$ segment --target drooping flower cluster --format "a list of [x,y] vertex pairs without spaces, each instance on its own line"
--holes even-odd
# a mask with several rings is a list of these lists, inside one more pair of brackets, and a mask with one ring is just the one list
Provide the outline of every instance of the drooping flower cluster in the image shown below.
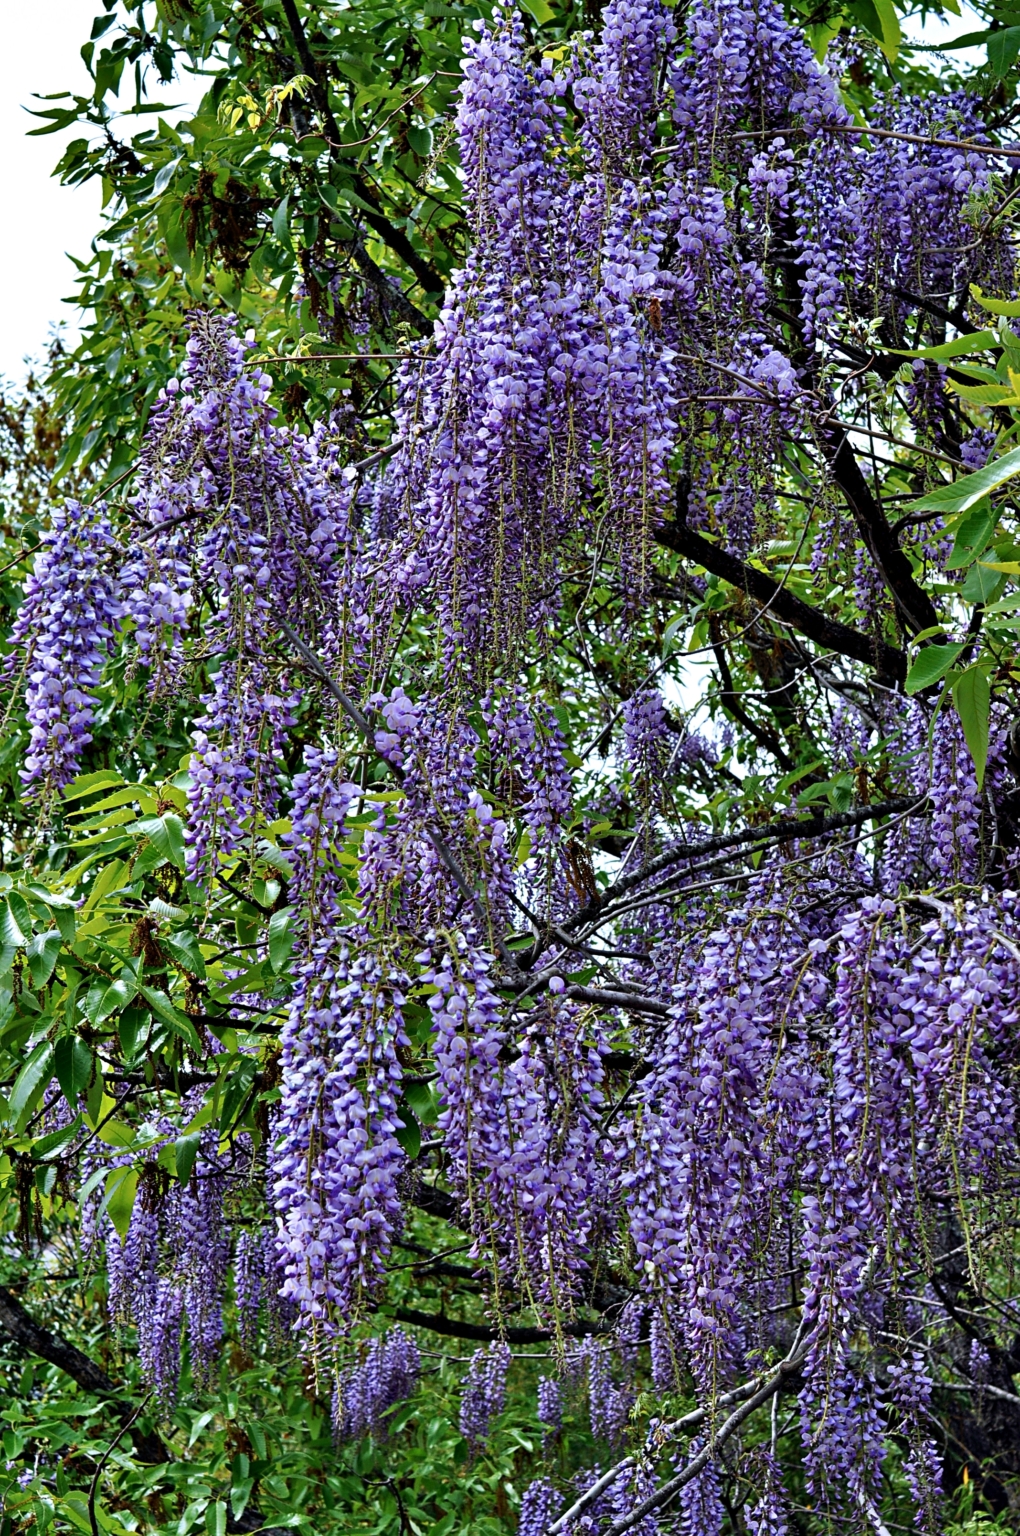
[[30,739],[20,774],[29,794],[45,800],[63,788],[78,772],[84,750],[90,742],[97,704],[96,689],[121,612],[116,571],[119,548],[105,503],[85,506],[73,500],[54,510],[51,527],[42,534],[42,547],[25,586],[25,595],[9,638],[14,651],[6,664],[7,677],[23,675]]
[[338,1439],[352,1438],[367,1433],[386,1436],[386,1414],[396,1404],[409,1398],[416,1389],[420,1372],[420,1355],[414,1340],[398,1327],[382,1337],[370,1340],[362,1359],[342,1374],[336,1385],[333,1402],[334,1431]]
[[230,1261],[230,1233],[224,1215],[225,1180],[217,1158],[215,1133],[206,1130],[189,1181],[161,1192],[157,1164],[148,1164],[142,1174],[128,1229],[122,1240],[105,1217],[110,1312],[121,1321],[136,1326],[141,1367],[163,1413],[171,1413],[179,1390],[182,1339],[186,1331],[193,1384],[206,1386],[215,1378],[224,1334],[224,1289]]
[[503,1411],[506,1395],[506,1379],[510,1361],[510,1350],[505,1344],[498,1342],[490,1345],[487,1350],[476,1350],[462,1384],[459,1426],[472,1451],[477,1451],[487,1439],[494,1419]]

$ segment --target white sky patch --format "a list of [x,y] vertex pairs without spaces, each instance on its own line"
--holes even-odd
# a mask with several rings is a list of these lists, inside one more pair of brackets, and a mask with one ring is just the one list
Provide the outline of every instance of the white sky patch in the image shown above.
[[[86,260],[100,223],[101,189],[98,179],[76,188],[62,187],[51,172],[71,139],[86,136],[79,127],[39,138],[25,137],[29,130],[43,124],[24,109],[57,105],[33,101],[33,95],[69,91],[82,95],[90,94],[91,80],[79,54],[101,5],[93,0],[5,0],[3,46],[0,50],[0,157],[5,215],[0,247],[0,376],[16,383],[25,377],[25,358],[41,358],[55,323],[62,322],[72,342],[77,335],[78,309],[61,301],[73,294],[75,269],[67,253]],[[202,82],[186,81],[163,88],[159,100],[199,102]],[[121,91],[125,106],[133,99],[133,81],[126,69]],[[129,118],[120,132],[126,136],[147,120]],[[174,119],[186,114],[180,112],[166,115]]]

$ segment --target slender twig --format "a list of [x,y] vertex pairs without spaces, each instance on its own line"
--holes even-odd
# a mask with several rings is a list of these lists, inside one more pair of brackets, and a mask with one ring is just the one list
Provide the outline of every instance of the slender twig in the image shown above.
[[0,566],[0,574],[4,573],[22,561],[26,557],[35,553],[43,547],[44,540],[33,546],[26,546],[21,549],[15,557],[2,566]]
[[100,1536],[95,1507],[96,1496],[101,1475],[107,1461],[121,1439],[138,1418],[153,1395],[151,1390],[137,1408],[130,1418],[125,1421],[120,1430],[103,1455],[97,1465],[90,1486],[87,1503],[92,1536]]
[[1020,1406],[1020,1397],[1003,1389],[988,1383],[954,1383],[936,1382],[935,1391],[946,1391],[965,1392],[977,1394],[983,1393],[1011,1403],[1016,1406]]
[[[925,147],[957,149],[993,157],[1020,158],[1020,146],[999,146],[978,144],[972,141],[940,138],[916,135],[874,127],[823,123],[818,125],[818,131],[857,136],[864,136],[911,143]],[[734,133],[733,138],[737,140],[776,136],[778,129],[740,131]],[[802,137],[810,132],[806,129],[787,129],[782,132],[788,137],[792,132]],[[673,153],[672,147],[665,147],[655,153]]]
[[[637,1524],[651,1511],[670,1501],[679,1490],[697,1476],[751,1413],[777,1393],[786,1379],[797,1372],[807,1356],[809,1346],[797,1344],[763,1384],[760,1378],[718,1398],[715,1406],[726,1406],[744,1399],[711,1439],[706,1447],[681,1472],[607,1529],[606,1536],[620,1536]],[[547,1527],[546,1536],[559,1536],[596,1498],[616,1481],[620,1474],[635,1462],[636,1457],[628,1457],[610,1469],[566,1511]],[[664,1427],[658,1438],[660,1444],[665,1444],[683,1430],[698,1427],[709,1416],[710,1408],[702,1407]]]
[[342,151],[364,146],[372,142],[389,124],[396,117],[414,103],[417,99],[437,77],[437,72],[433,72],[424,83],[394,109],[368,136],[356,141],[343,141],[333,147]]

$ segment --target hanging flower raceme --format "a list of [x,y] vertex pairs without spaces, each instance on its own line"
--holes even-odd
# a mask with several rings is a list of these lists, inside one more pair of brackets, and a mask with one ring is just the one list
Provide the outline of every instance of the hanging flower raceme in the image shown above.
[[105,503],[86,506],[73,500],[54,511],[50,528],[45,531],[10,637],[12,653],[4,667],[8,680],[24,680],[30,737],[20,776],[30,797],[45,801],[59,792],[77,773],[83,752],[91,741],[97,705],[96,690],[109,647],[121,617],[117,560],[118,546]]
[[386,1416],[391,1408],[412,1396],[417,1387],[421,1368],[420,1354],[414,1340],[398,1327],[382,1337],[369,1342],[360,1361],[342,1373],[335,1389],[332,1410],[334,1432],[338,1441],[370,1432],[385,1439],[387,1425]]
[[487,1439],[494,1419],[503,1411],[506,1395],[506,1378],[510,1362],[510,1351],[504,1343],[495,1342],[486,1350],[479,1349],[473,1356],[461,1390],[460,1429],[472,1450],[477,1451]]
[[[288,1021],[283,1032],[283,1084],[274,1157],[274,1194],[285,1275],[283,1291],[317,1333],[348,1324],[377,1285],[392,1238],[402,1219],[396,1181],[404,1156],[397,1140],[398,1046],[409,1044],[400,1017],[407,979],[384,958],[366,925],[350,932],[338,947],[331,932],[345,885],[342,851],[345,816],[358,791],[355,785],[336,781],[336,753],[311,751],[296,783],[297,801],[290,841],[295,859],[295,894],[304,901],[304,954],[298,963]],[[366,899],[379,872],[370,850],[361,866],[361,890]]]
[[[210,1386],[218,1366],[224,1333],[223,1309],[231,1243],[224,1210],[226,1182],[219,1158],[215,1130],[203,1130],[188,1183],[163,1187],[157,1162],[150,1162],[143,1168],[127,1232],[121,1239],[108,1217],[104,1217],[111,1314],[120,1322],[136,1327],[141,1367],[163,1415],[172,1413],[179,1391],[182,1344],[186,1336],[192,1376],[197,1385]],[[165,1144],[171,1144],[175,1130],[166,1124]]]

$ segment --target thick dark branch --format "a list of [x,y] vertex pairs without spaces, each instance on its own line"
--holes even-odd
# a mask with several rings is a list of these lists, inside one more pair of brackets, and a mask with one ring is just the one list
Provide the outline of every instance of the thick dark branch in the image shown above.
[[[0,1329],[29,1352],[39,1356],[68,1374],[86,1391],[110,1400],[110,1406],[121,1420],[130,1420],[136,1412],[136,1406],[121,1397],[116,1385],[99,1365],[71,1344],[36,1323],[21,1304],[6,1287],[0,1286]],[[165,1463],[170,1459],[166,1448],[156,1432],[144,1432],[132,1425],[131,1432],[138,1456],[142,1461],[153,1464]]]
[[[905,628],[913,634],[938,627],[941,622],[928,593],[917,583],[909,558],[901,549],[880,503],[872,492],[859,465],[848,436],[849,428],[834,418],[835,406],[830,397],[829,414],[820,425],[819,444],[834,480],[848,504],[860,534],[891,595]],[[821,358],[806,342],[801,316],[803,312],[803,256],[782,264],[788,291],[786,309],[793,336],[791,358],[804,379],[822,387],[817,375]],[[798,236],[791,217],[787,216],[783,231],[789,251],[797,250]]]
[[[480,1342],[504,1341],[509,1344],[529,1344],[546,1342],[556,1337],[555,1331],[533,1327],[498,1327],[475,1324],[441,1315],[429,1314],[406,1308],[396,1308],[393,1315],[397,1321],[428,1329],[442,1335]],[[574,1337],[583,1337],[608,1331],[610,1325],[581,1321],[562,1324],[558,1332]]]
[[416,1186],[409,1198],[411,1203],[420,1210],[427,1214],[446,1221],[455,1226],[463,1226],[461,1209],[456,1199],[447,1192],[422,1182]]
[[643,1013],[665,1018],[669,1016],[669,1007],[657,999],[634,993],[593,988],[572,984],[565,987],[563,994],[579,1001],[588,1002],[596,1005]]
[[757,742],[773,755],[785,773],[793,768],[793,763],[776,734],[762,726],[749,715],[740,702],[740,696],[734,685],[725,650],[721,627],[717,614],[712,614],[709,619],[709,632],[722,686],[720,701],[725,709],[752,735]]
[[830,618],[800,599],[765,573],[738,559],[678,521],[662,524],[654,536],[659,544],[697,563],[767,606],[769,613],[826,649],[848,657],[877,670],[879,680],[889,687],[901,682],[906,672],[906,657],[901,650]]
[[901,548],[880,504],[873,494],[861,469],[850,443],[847,428],[840,424],[834,424],[822,430],[821,443],[834,480],[843,493],[862,538],[892,597],[905,627],[913,634],[939,627],[941,620],[929,595],[916,581],[909,558]]

